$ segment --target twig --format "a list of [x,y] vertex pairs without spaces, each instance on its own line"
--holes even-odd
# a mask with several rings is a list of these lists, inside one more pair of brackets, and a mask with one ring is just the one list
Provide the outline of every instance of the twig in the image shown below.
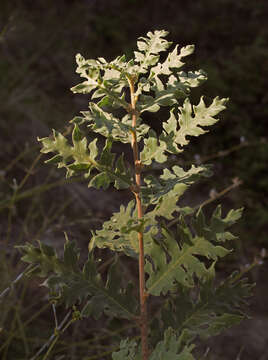
[[58,327],[58,323],[56,311],[56,307],[54,303],[52,303],[53,314],[54,316],[55,324],[55,328],[57,331]]
[[41,194],[39,193],[45,192],[55,187],[61,186],[67,184],[83,180],[80,176],[79,178],[70,179],[66,179],[55,181],[54,183],[39,185],[16,195],[17,196],[13,199],[14,198],[8,199],[6,199],[0,203],[0,211],[5,208],[9,207],[15,203],[24,199],[32,196],[36,194]]
[[[220,158],[224,157],[232,153],[240,150],[245,147],[262,146],[263,144],[267,144],[267,138],[262,137],[259,140],[252,142],[245,141],[238,144],[227,149],[218,151],[218,152],[211,155],[198,156],[198,160],[195,161],[199,165],[213,159]],[[154,170],[161,170],[167,167],[168,166],[170,167],[177,164],[184,165],[189,165],[193,164],[193,161],[184,161],[180,159],[179,161],[176,155],[174,159],[172,159],[168,160],[164,165],[157,163],[144,167],[143,172],[148,172]]]
[[13,290],[14,285],[30,270],[32,270],[37,267],[33,267],[32,265],[29,265],[26,269],[17,276],[15,280],[11,282],[10,286],[6,288],[6,289],[1,292],[0,297],[0,302],[3,300],[1,300],[9,291]]
[[[234,178],[233,180],[233,184],[224,189],[220,192],[215,192],[215,194],[211,197],[200,204],[193,207],[194,212],[195,211],[214,201],[218,199],[224,195],[228,192],[237,187],[243,183],[242,180],[238,179],[239,178]],[[177,218],[169,222],[167,226],[168,228],[179,222],[179,218]]]
[[[52,341],[54,344],[54,340],[60,335],[58,333],[54,334],[52,334],[48,340],[39,350],[31,359],[32,360],[36,360],[41,353],[48,347],[52,344]],[[67,321],[71,314],[71,309],[64,318],[60,324],[57,330],[60,331]],[[63,329],[63,330],[64,331],[66,328]]]

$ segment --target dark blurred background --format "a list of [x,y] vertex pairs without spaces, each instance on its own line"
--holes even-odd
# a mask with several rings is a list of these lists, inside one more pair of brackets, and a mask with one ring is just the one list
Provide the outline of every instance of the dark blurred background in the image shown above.
[[[208,104],[215,96],[229,97],[228,109],[221,114],[221,120],[205,135],[192,141],[181,157],[181,164],[194,162],[214,164],[214,176],[191,189],[186,200],[195,205],[216,196],[206,208],[208,214],[220,202],[225,209],[245,207],[244,216],[234,231],[241,238],[234,243],[235,252],[218,266],[220,274],[228,274],[237,268],[243,270],[256,259],[260,263],[248,275],[250,280],[257,283],[250,306],[251,320],[246,320],[241,326],[212,339],[206,346],[210,349],[205,358],[218,360],[237,359],[268,360],[268,284],[266,279],[268,242],[268,172],[267,168],[268,148],[268,94],[267,90],[268,68],[268,2],[264,0],[205,0],[199,1],[83,0],[78,1],[28,0],[0,0],[0,139],[1,143],[0,196],[1,237],[0,286],[1,292],[25,268],[14,245],[40,240],[56,247],[61,253],[64,241],[64,230],[72,238],[77,240],[80,248],[85,251],[89,240],[90,230],[100,228],[103,221],[119,208],[120,203],[127,202],[131,195],[126,192],[118,193],[112,189],[105,192],[90,189],[82,182],[65,180],[63,171],[44,164],[45,156],[41,156],[37,137],[49,136],[52,128],[69,134],[69,120],[87,107],[88,97],[84,95],[73,95],[69,89],[80,81],[75,71],[75,56],[78,52],[87,58],[105,57],[108,61],[121,54],[131,57],[138,37],[157,29],[170,31],[169,40],[181,45],[196,44],[195,54],[186,59],[188,69],[204,69],[208,74],[208,81],[192,93],[191,102],[196,104],[203,93]],[[3,359],[29,359],[53,333],[53,316],[47,300],[46,290],[33,280],[22,280],[1,303],[0,334],[0,351]],[[119,343],[121,335],[103,331],[109,325],[102,319],[98,324],[88,321],[76,324],[61,338],[51,359],[109,359],[103,355],[108,345],[102,337],[108,337],[108,344]],[[161,121],[168,118],[165,110],[159,113],[146,115],[146,121],[158,131],[161,127]],[[238,178],[244,183],[227,191]],[[225,193],[218,200],[217,195],[226,189]],[[118,329],[118,324],[108,324]],[[97,335],[92,339],[92,331]]]

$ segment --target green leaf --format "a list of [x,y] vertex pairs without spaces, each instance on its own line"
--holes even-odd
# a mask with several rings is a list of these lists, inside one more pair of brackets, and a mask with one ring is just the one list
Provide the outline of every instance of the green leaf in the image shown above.
[[190,71],[187,73],[183,71],[178,73],[178,78],[179,82],[187,87],[196,87],[200,86],[203,82],[207,80],[207,76],[205,72],[203,70],[199,70],[197,71]]
[[159,57],[159,53],[168,49],[171,43],[164,39],[163,38],[167,36],[168,32],[162,30],[160,31],[148,32],[146,37],[140,37],[138,40],[137,45],[139,52],[135,52],[135,61],[139,63],[139,73],[147,72],[147,67],[155,65],[158,61]]
[[163,360],[161,359],[170,360],[195,360],[191,353],[195,346],[193,345],[187,346],[183,346],[179,338],[177,338],[175,331],[170,328],[168,328],[165,332],[164,336],[164,340],[158,343],[149,358],[149,360]]
[[169,53],[164,63],[157,66],[160,68],[153,68],[152,71],[154,71],[158,74],[170,75],[172,72],[171,68],[172,69],[177,69],[184,65],[184,64],[181,60],[182,56],[178,55],[177,53],[178,49],[178,45],[177,45],[172,52]]
[[16,246],[23,255],[21,259],[23,261],[33,265],[38,265],[38,268],[35,269],[35,275],[43,278],[48,276],[51,272],[60,271],[58,270],[64,271],[64,265],[59,262],[55,250],[51,247],[43,243],[39,242],[39,247],[36,247],[29,243],[22,246]]
[[[144,181],[146,185],[141,187],[142,201],[144,205],[148,206],[149,211],[145,211],[144,219],[146,224],[145,236],[147,245],[151,244],[152,240],[156,235],[158,239],[162,231],[159,227],[159,222],[163,222],[164,219],[171,220],[179,214],[184,215],[189,215],[193,213],[194,209],[187,207],[180,208],[177,203],[180,198],[191,184],[203,176],[210,176],[209,166],[196,167],[192,166],[188,171],[184,171],[181,167],[174,166],[171,171],[166,168],[164,172],[158,179],[151,175],[145,177]],[[155,207],[152,209],[152,204]]]
[[243,208],[235,210],[233,209],[229,211],[225,218],[222,217],[221,205],[218,205],[214,212],[213,212],[209,226],[206,224],[203,213],[201,209],[197,212],[196,218],[193,222],[193,226],[195,227],[196,231],[199,236],[205,236],[209,241],[220,242],[228,240],[233,240],[237,238],[228,231],[225,231],[225,229],[233,225],[242,216]]
[[176,71],[184,65],[183,61],[182,63],[182,58],[191,54],[194,52],[194,45],[187,45],[186,47],[182,47],[179,54],[178,53],[178,46],[177,44],[173,51],[169,53],[166,59],[163,63],[159,63],[154,67],[150,70],[153,72],[157,75],[169,75],[173,73],[176,69]]
[[[170,117],[167,122],[163,124],[165,132],[161,134],[160,139],[167,143],[167,151],[172,152],[181,152],[183,146],[188,144],[189,140],[185,136],[198,136],[203,134],[208,131],[202,128],[212,125],[218,121],[214,116],[216,115],[225,108],[225,104],[228,99],[219,99],[217,96],[213,101],[211,105],[207,107],[206,106],[202,98],[197,106],[192,106],[188,98],[186,98],[184,102],[183,107],[179,107],[178,120],[177,120],[173,109],[170,113]],[[179,125],[179,129],[177,131],[177,125]],[[179,148],[175,145],[178,145],[182,148]]]
[[112,137],[115,141],[119,141],[125,143],[131,143],[132,136],[130,131],[134,131],[132,127],[122,122],[117,118],[110,113],[106,112],[102,109],[98,105],[94,103],[89,103],[90,112],[83,112],[84,117],[86,121],[90,123],[90,127],[93,131],[102,135],[106,137]]
[[116,155],[111,152],[112,146],[112,139],[110,138],[109,137],[106,141],[105,145],[101,153],[100,160],[99,160],[101,165],[106,166],[106,167],[110,166],[112,167],[114,163],[115,156]]
[[[150,355],[148,360],[195,360],[191,353],[195,346],[194,345],[186,346],[182,344],[181,337],[177,338],[175,331],[170,328],[165,331],[164,336],[164,340],[160,341],[156,346]],[[120,342],[120,349],[112,354],[112,360],[124,360],[126,359],[131,360],[141,360],[141,352],[140,348],[134,340],[125,339]]]
[[110,184],[112,180],[110,176],[106,172],[102,172],[93,177],[89,183],[88,187],[94,187],[98,189],[103,188],[103,190],[107,190],[110,185]]
[[42,153],[57,152],[55,151],[59,152],[59,155],[64,159],[68,159],[71,155],[72,151],[68,145],[67,139],[60,133],[56,132],[53,128],[53,138],[55,139],[51,139],[51,137],[42,138],[38,138],[38,141],[42,142],[43,147],[41,150]]
[[[37,139],[44,145],[40,152],[46,153],[53,152],[57,152],[57,155],[48,160],[48,162],[57,162],[59,168],[65,167],[67,169],[66,176],[70,177],[78,173],[85,172],[84,177],[91,180],[88,185],[97,187],[107,189],[111,183],[115,183],[116,188],[124,189],[130,187],[132,183],[132,176],[129,170],[125,166],[122,158],[114,164],[115,154],[113,154],[111,150],[112,146],[112,139],[108,138],[97,160],[98,154],[97,139],[94,139],[88,146],[87,139],[83,135],[77,123],[75,125],[72,134],[73,146],[71,146],[63,135],[54,131],[53,133],[54,139],[48,138]],[[100,172],[96,175],[92,175],[90,171],[94,168]]]
[[124,57],[119,57],[108,64],[102,57],[97,60],[85,60],[79,53],[76,57],[77,64],[77,68],[76,72],[82,77],[87,79],[87,80],[71,88],[74,93],[89,93],[93,91],[92,98],[104,98],[99,102],[99,106],[104,106],[108,102],[110,106],[116,107],[121,106],[127,109],[128,105],[126,101],[121,96],[122,90],[127,84],[126,74],[128,70],[133,71],[135,65],[130,62],[127,64]]
[[[114,316],[127,319],[131,319],[136,316],[137,306],[138,305],[137,300],[134,295],[134,289],[133,285],[129,282],[125,289],[122,288],[122,277],[117,262],[118,260],[116,256],[114,263],[110,266],[107,277],[106,283],[104,287],[99,286],[97,290],[96,288],[95,294],[86,304],[82,311],[82,316],[87,317],[93,315],[97,319],[104,311],[107,316],[115,317]],[[91,279],[91,275],[90,277],[87,279]]]
[[[220,214],[216,217],[221,226],[211,230],[205,225],[202,211],[200,210],[192,224],[191,231],[181,214],[180,219],[180,223],[178,227],[176,235],[164,228],[161,229],[161,242],[152,242],[146,253],[152,259],[146,262],[145,270],[150,275],[147,284],[148,292],[154,295],[160,295],[161,292],[165,293],[172,288],[175,283],[178,283],[185,287],[194,287],[194,275],[202,281],[206,281],[210,276],[210,271],[203,263],[198,256],[206,257],[209,260],[215,261],[219,258],[223,257],[229,253],[230,251],[216,243],[232,239],[231,233],[225,231],[225,227],[232,225],[235,218],[238,218],[237,213],[233,217],[233,222],[227,215],[227,218],[231,220],[227,223],[225,219],[220,220]],[[163,255],[163,249],[168,255],[169,259]],[[216,230],[217,231],[212,238],[211,233]],[[216,246],[211,242],[215,240]],[[214,224],[214,219],[210,222]],[[200,231],[201,227],[204,231]],[[213,215],[212,219],[216,218]]]
[[78,267],[79,253],[75,242],[73,241],[70,242],[68,239],[67,234],[65,234],[66,240],[66,242],[64,248],[64,259],[63,261],[67,271],[76,272],[78,271]]
[[85,78],[87,79],[91,79],[97,82],[98,78],[99,78],[100,70],[103,70],[105,65],[101,61],[97,60],[91,59],[86,60],[81,54],[77,54],[76,57],[77,68],[76,71],[80,76]]
[[237,273],[234,273],[228,278],[215,287],[215,275],[214,264],[210,269],[210,278],[204,283],[198,283],[194,291],[196,294],[194,298],[190,292],[186,289],[178,288],[168,300],[163,308],[161,317],[164,324],[164,328],[171,326],[175,328],[180,333],[184,333],[184,338],[186,342],[192,342],[198,337],[205,339],[219,334],[230,327],[240,323],[245,316],[243,312],[243,308],[251,295],[252,289],[252,285],[247,284],[245,279],[241,280],[237,280]]
[[[198,86],[207,79],[203,70],[195,71],[191,71],[187,73],[183,72],[176,73],[176,70],[183,65],[181,58],[187,55],[187,51],[183,51],[177,56],[177,46],[172,52],[168,54],[167,58],[163,64],[159,63],[151,69],[150,75],[147,79],[143,78],[141,79],[135,96],[139,96],[139,100],[137,104],[137,108],[141,113],[145,111],[155,112],[159,110],[160,106],[170,106],[177,103],[178,99],[184,98],[189,94],[190,88]],[[166,85],[159,77],[159,75],[164,75],[169,76]],[[141,90],[149,92],[149,91],[154,92],[154,96],[143,95]],[[189,53],[193,50],[193,46],[188,47]]]
[[[121,154],[117,160],[116,163],[115,169],[114,171],[116,176],[114,179],[114,185],[116,189],[124,189],[129,188],[129,181],[131,181],[131,175],[130,171],[125,165],[123,157],[123,154]],[[128,182],[124,181],[124,177],[128,178]]]
[[150,165],[154,159],[158,162],[161,163],[165,162],[167,159],[166,155],[164,154],[165,148],[166,150],[165,143],[159,143],[159,141],[156,134],[153,130],[149,130],[148,138],[144,138],[144,146],[143,150],[140,155],[142,163],[146,165]]
[[131,184],[132,176],[129,170],[125,166],[123,158],[123,154],[119,157],[114,166],[115,154],[111,153],[112,142],[111,138],[107,138],[106,142],[100,157],[98,161],[98,169],[100,173],[92,177],[88,187],[92,186],[98,188],[103,188],[105,191],[110,185],[113,181],[115,188],[120,189],[124,189],[129,188]]
[[120,348],[119,351],[113,352],[112,357],[113,360],[140,360],[140,358],[136,357],[136,350],[137,344],[134,340],[124,339],[126,340],[121,340],[120,344]]
[[98,85],[99,84],[95,81],[93,81],[87,80],[71,88],[71,91],[74,93],[78,93],[87,94],[94,90]]
[[[195,255],[203,255],[204,249],[207,254],[210,246],[201,238],[194,238],[192,243],[188,244],[185,242],[180,248],[170,232],[162,228],[162,237],[161,241],[162,245],[155,243],[147,253],[154,265],[154,266],[147,260],[145,270],[150,275],[146,285],[149,293],[156,296],[159,296],[161,292],[165,294],[174,286],[175,281],[186,287],[193,287],[194,284],[193,277],[195,273],[198,278],[206,278],[207,274],[207,270],[204,264],[200,262]],[[210,249],[211,255],[215,258],[226,255],[224,251],[213,252],[214,249]],[[163,256],[163,246],[171,258],[171,259],[168,263],[166,256]],[[188,234],[188,241],[190,236]]]
[[103,226],[101,230],[97,230],[93,236],[90,243],[90,250],[96,246],[100,248],[105,248],[107,247],[114,251],[122,251],[126,254],[130,256],[134,256],[134,258],[139,251],[139,246],[137,232],[143,228],[144,224],[144,219],[138,220],[136,207],[134,199],[128,203],[127,207],[120,205],[120,212],[114,213],[109,221],[104,222]]
[[79,144],[80,141],[83,140],[84,137],[82,132],[79,127],[78,124],[75,124],[74,127],[72,134],[72,140],[74,144],[77,143]]
[[170,197],[174,197],[178,200],[179,198],[185,191],[189,186],[198,180],[203,177],[207,177],[211,176],[210,166],[200,166],[196,167],[194,164],[187,172],[180,167],[176,165],[170,170],[166,168],[157,180],[153,175],[147,175],[144,179],[146,186],[142,187],[141,189],[144,201],[147,203],[156,204],[161,197],[165,195]]
[[162,82],[157,76],[152,77],[151,81],[151,85],[149,89],[150,91],[154,92],[154,96],[145,95],[143,94],[139,96],[139,100],[136,106],[140,113],[147,111],[152,112],[157,112],[160,108],[160,106],[170,106],[177,103],[179,99],[186,97],[189,92],[189,86],[185,85],[181,82],[179,82],[177,78],[173,75],[171,75],[168,80],[167,84],[165,86]]
[[59,154],[46,161],[49,162],[57,162],[59,168],[64,167],[67,169],[67,177],[68,177],[74,174],[75,165],[79,165],[80,168],[89,169],[89,173],[91,168],[96,166],[95,160],[97,153],[96,139],[92,141],[87,148],[87,139],[83,137],[81,131],[76,123],[72,135],[73,142],[73,146],[69,145],[67,140],[62,134],[57,132],[53,129],[53,138],[49,137],[38,139],[38,141],[42,142],[43,147],[41,150],[42,153],[48,153],[50,152]]
[[60,259],[50,246],[39,243],[39,248],[29,244],[17,247],[23,254],[22,260],[34,265],[39,265],[35,271],[35,275],[46,279],[43,285],[47,286],[54,295],[56,293],[59,301],[64,301],[67,307],[86,299],[88,300],[82,311],[82,316],[92,316],[97,317],[104,312],[110,316],[125,318],[130,319],[136,316],[137,301],[133,293],[134,289],[130,282],[124,290],[121,285],[122,278],[115,261],[109,269],[106,283],[104,284],[101,277],[96,268],[96,261],[91,253],[88,258],[81,271],[79,265],[79,251],[74,241],[69,241],[66,237],[63,259]]

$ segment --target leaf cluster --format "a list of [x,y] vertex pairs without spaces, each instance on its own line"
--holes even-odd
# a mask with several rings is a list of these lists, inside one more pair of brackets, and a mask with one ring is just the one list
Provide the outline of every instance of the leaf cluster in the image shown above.
[[[176,47],[160,62],[160,53],[166,51],[172,44],[165,39],[167,31],[153,31],[138,39],[137,48],[132,59],[128,60],[124,55],[108,62],[103,58],[87,60],[78,53],[76,57],[77,73],[85,80],[71,89],[74,93],[90,94],[89,109],[73,119],[72,145],[61,133],[54,131],[52,137],[39,139],[43,146],[42,153],[54,153],[48,162],[56,163],[59,168],[65,168],[67,177],[83,173],[93,187],[107,189],[112,185],[117,189],[128,189],[142,200],[143,216],[138,216],[137,205],[133,199],[104,223],[102,229],[93,232],[89,245],[89,258],[80,271],[78,250],[73,242],[66,241],[63,259],[59,259],[54,250],[41,243],[36,247],[28,244],[20,248],[24,255],[22,260],[37,265],[37,275],[46,279],[44,284],[68,306],[83,302],[82,315],[99,317],[103,311],[108,316],[126,318],[135,321],[137,305],[134,283],[124,288],[117,263],[110,266],[106,281],[102,279],[94,259],[94,251],[96,247],[123,253],[136,259],[140,251],[137,233],[143,234],[147,294],[149,298],[162,296],[163,302],[159,314],[150,314],[159,324],[151,327],[152,338],[158,339],[149,360],[166,359],[175,360],[192,359],[193,342],[197,336],[207,337],[217,333],[244,318],[240,306],[250,294],[250,286],[232,277],[218,286],[214,284],[216,261],[230,253],[224,242],[236,239],[229,229],[241,216],[243,209],[231,210],[224,217],[218,205],[208,223],[201,208],[197,213],[192,207],[180,207],[179,201],[187,189],[196,181],[211,174],[209,166],[193,166],[186,170],[177,165],[167,168],[168,154],[178,155],[182,152],[192,136],[199,136],[207,132],[207,128],[218,121],[217,116],[225,107],[227,100],[216,97],[210,105],[206,105],[202,96],[197,105],[192,105],[189,99],[191,88],[198,86],[207,78],[202,70],[185,72],[181,70],[184,58],[194,52],[194,46]],[[143,112],[156,112],[163,106],[171,107],[169,118],[162,125],[162,132],[158,135],[142,121]],[[122,154],[118,156],[113,151],[113,143],[117,141],[140,148],[140,157],[131,170],[127,165]],[[134,341],[122,340],[119,351],[113,354],[113,359],[141,359],[139,346]],[[105,146],[98,147],[97,138],[90,142],[82,130],[82,126],[106,138]],[[163,170],[158,177],[146,170],[153,163],[163,163]],[[168,223],[171,219],[178,222],[177,228],[171,228]],[[135,177],[142,175],[142,185],[136,184]]]

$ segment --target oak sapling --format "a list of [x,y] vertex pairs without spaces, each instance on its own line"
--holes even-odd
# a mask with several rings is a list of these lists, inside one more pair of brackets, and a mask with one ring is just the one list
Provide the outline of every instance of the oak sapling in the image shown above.
[[[207,132],[207,128],[218,121],[217,116],[224,109],[228,99],[216,97],[208,105],[202,96],[197,105],[192,105],[189,99],[191,89],[200,85],[207,79],[203,70],[185,72],[181,70],[184,58],[193,53],[195,46],[175,47],[168,53],[171,43],[166,40],[167,31],[153,31],[138,39],[134,57],[128,61],[123,54],[109,63],[103,58],[86,60],[81,54],[76,55],[77,73],[85,80],[72,88],[73,93],[90,94],[89,109],[73,119],[72,144],[60,133],[54,130],[52,137],[39,139],[43,146],[41,152],[55,154],[46,163],[56,163],[59,168],[65,168],[67,177],[84,174],[89,186],[105,190],[112,186],[119,190],[128,188],[134,198],[104,223],[102,228],[91,234],[88,259],[81,270],[78,264],[79,254],[75,242],[66,240],[63,259],[59,258],[53,248],[41,243],[36,247],[30,244],[20,247],[23,254],[22,260],[39,266],[35,274],[45,278],[51,295],[68,306],[78,305],[81,317],[98,317],[103,313],[111,317],[127,319],[138,324],[140,328],[140,341],[126,339],[121,341],[119,349],[112,354],[112,360],[139,359],[145,360],[170,359],[187,360],[194,359],[193,350],[196,337],[206,338],[217,334],[232,325],[239,323],[244,316],[242,308],[252,288],[235,273],[218,285],[214,284],[216,262],[231,252],[223,244],[236,237],[227,229],[240,218],[243,209],[231,210],[224,217],[219,205],[207,221],[201,208],[181,207],[179,200],[189,186],[199,179],[210,175],[210,167],[203,165],[194,165],[186,169],[167,161],[170,155],[179,156],[191,139]],[[122,287],[122,275],[118,267],[117,256],[109,268],[106,282],[99,276],[97,264],[94,258],[94,250],[96,248],[107,248],[116,253],[120,252],[136,260],[139,271],[139,288],[130,282],[126,288]],[[169,117],[162,122],[162,131],[160,135],[143,122],[143,113],[148,112],[156,113],[163,106],[169,108]],[[133,169],[127,167],[123,155],[117,156],[112,150],[113,142],[121,142],[131,147],[133,154]],[[107,139],[103,148],[97,144],[97,138],[88,143],[87,135],[93,132],[101,135]],[[154,314],[150,307],[150,300],[157,296],[162,304]],[[160,163],[162,171],[159,176],[154,175],[153,168]],[[161,52],[167,52],[164,61],[160,61]],[[123,116],[119,118],[117,114],[120,107]]]

